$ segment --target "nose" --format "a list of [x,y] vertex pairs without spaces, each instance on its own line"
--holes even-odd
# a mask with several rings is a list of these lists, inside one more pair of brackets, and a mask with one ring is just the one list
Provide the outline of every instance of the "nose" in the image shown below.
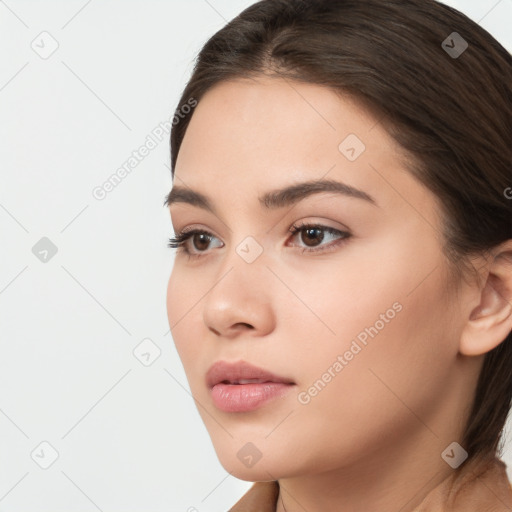
[[255,337],[264,336],[270,333],[275,327],[275,310],[272,304],[272,274],[266,267],[263,256],[251,263],[246,262],[233,250],[233,254],[227,257],[203,302],[203,317],[206,327],[218,336],[231,339],[241,335],[249,335]]

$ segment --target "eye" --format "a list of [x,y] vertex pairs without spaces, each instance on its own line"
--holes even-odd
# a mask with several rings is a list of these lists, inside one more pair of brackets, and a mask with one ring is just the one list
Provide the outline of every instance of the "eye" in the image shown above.
[[[200,257],[202,252],[206,251],[202,249],[207,249],[208,245],[215,236],[207,231],[196,229],[193,229],[179,232],[175,237],[169,239],[168,246],[169,248],[180,249],[190,257]],[[191,238],[192,244],[199,253],[191,251],[187,243],[187,242]]]
[[[288,230],[294,237],[302,232],[304,234],[300,238],[306,245],[301,252],[325,252],[333,250],[352,236],[349,232],[318,224],[302,224],[293,226]],[[168,248],[179,249],[190,257],[200,257],[207,252],[209,245],[216,237],[208,231],[196,229],[190,229],[192,230],[182,231],[173,238],[169,239]],[[326,244],[321,244],[327,239],[335,237],[334,243]],[[193,250],[189,247],[189,241],[190,239]],[[216,247],[223,247],[222,243]]]
[[[289,231],[295,236],[300,233],[299,240],[306,244],[302,252],[325,252],[333,250],[346,241],[351,235],[349,232],[340,230],[319,224],[302,224],[298,225],[293,225]],[[334,243],[319,245],[327,239],[338,236]]]

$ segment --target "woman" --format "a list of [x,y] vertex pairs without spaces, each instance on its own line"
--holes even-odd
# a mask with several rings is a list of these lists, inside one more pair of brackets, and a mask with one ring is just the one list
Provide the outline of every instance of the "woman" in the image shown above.
[[172,334],[198,408],[224,469],[238,478],[256,483],[231,511],[294,511],[407,512],[512,510],[512,491],[500,456],[502,435],[512,398],[512,131],[511,56],[490,34],[456,10],[431,0],[263,0],[245,10],[205,44],[179,103],[171,138],[172,189],[166,200],[176,234],[169,246],[178,249],[168,287],[167,306]]

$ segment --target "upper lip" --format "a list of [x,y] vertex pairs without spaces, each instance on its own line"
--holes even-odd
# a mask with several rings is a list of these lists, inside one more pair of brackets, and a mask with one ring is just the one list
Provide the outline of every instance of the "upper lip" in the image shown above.
[[264,382],[270,382],[294,384],[292,380],[274,374],[261,368],[254,366],[247,362],[243,361],[232,363],[225,361],[216,361],[209,369],[206,375],[206,383],[210,389],[217,384],[225,381],[231,383],[235,383],[241,379],[258,379]]

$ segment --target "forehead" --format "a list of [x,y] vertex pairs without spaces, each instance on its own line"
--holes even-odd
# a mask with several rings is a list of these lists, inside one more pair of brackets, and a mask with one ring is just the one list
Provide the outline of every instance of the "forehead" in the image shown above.
[[404,174],[405,167],[402,162],[402,153],[397,145],[372,114],[349,97],[342,96],[325,87],[271,77],[260,77],[254,80],[244,79],[222,82],[207,92],[195,108],[177,158],[174,182],[178,185],[184,184],[196,190],[224,191],[232,202],[238,196],[260,196],[260,192],[285,186],[295,182],[324,178],[338,180],[358,188],[364,188],[372,196],[382,184],[380,173],[395,168],[395,175]]
[[[186,149],[187,143],[195,143],[200,136],[202,145],[212,150],[214,145],[233,146],[231,153],[236,152],[237,144],[242,144],[244,151],[254,148],[271,146],[274,151],[292,148],[294,153],[310,153],[312,149],[320,144],[326,148],[335,149],[345,136],[352,133],[369,142],[386,139],[386,146],[393,145],[393,141],[378,124],[378,120],[366,109],[348,96],[343,96],[326,87],[271,77],[261,77],[253,79],[243,79],[221,82],[207,92],[196,106],[181,148]],[[298,146],[297,142],[307,142],[306,147]]]

